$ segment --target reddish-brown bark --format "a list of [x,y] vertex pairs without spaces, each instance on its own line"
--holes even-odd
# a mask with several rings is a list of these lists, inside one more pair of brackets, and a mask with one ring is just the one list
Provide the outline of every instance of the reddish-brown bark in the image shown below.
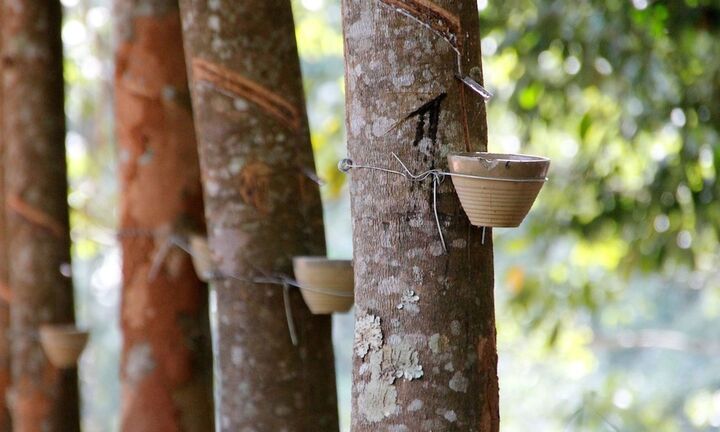
[[9,285],[12,290],[11,333],[12,389],[8,395],[15,432],[70,432],[79,430],[79,417],[76,369],[58,370],[49,363],[38,341],[38,326],[43,323],[72,323],[74,319],[73,291],[71,279],[61,274],[61,268],[70,264],[70,247],[64,138],[65,130],[61,30],[61,6],[58,0],[42,1],[19,0],[2,2],[3,128],[7,241],[9,256]]
[[291,294],[291,305],[299,340],[298,347],[292,345],[288,332],[281,287],[242,281],[262,273],[292,274],[291,259],[294,255],[324,255],[322,211],[318,187],[302,173],[314,166],[307,123],[290,0],[221,0],[205,1],[183,0],[181,4],[185,46],[192,79],[193,104],[198,135],[210,247],[219,271],[242,279],[220,279],[214,285],[217,301],[217,417],[221,431],[243,431],[332,432],[338,429],[330,316],[312,316],[295,289]]
[[[489,229],[483,246],[481,230],[470,225],[448,180],[438,186],[438,212],[449,253],[443,253],[434,217],[432,182],[411,183],[403,177],[376,171],[358,169],[350,171],[356,296],[356,332],[353,383],[352,427],[354,432],[395,431],[458,431],[497,432],[499,428],[497,371],[493,294],[493,264],[491,235]],[[486,112],[482,99],[456,79],[458,50],[463,70],[481,81],[478,18],[476,0],[343,0],[347,104],[348,154],[355,163],[397,169],[394,152],[416,173],[436,168],[447,170],[446,154],[452,151],[477,151],[487,148]]]
[[[2,61],[0,61],[0,205],[4,206],[0,208],[0,432],[8,432],[12,430],[10,415],[5,396],[10,386],[10,349],[8,336],[10,327],[9,302],[10,298],[9,294],[8,271],[7,261],[8,257],[7,243],[5,227],[4,196],[4,178],[5,172],[3,160],[4,149],[2,115]],[[2,10],[0,6],[0,28],[2,28]],[[0,33],[0,50],[2,45]]]
[[179,13],[176,2],[164,0],[115,0],[119,44],[116,53],[116,107],[117,129],[121,153],[122,196],[121,201],[121,233],[123,256],[122,328],[123,332],[121,429],[128,432],[183,431],[205,432],[213,429],[212,394],[212,355],[210,346],[207,304],[207,287],[196,278],[189,255],[177,248],[172,248],[164,255],[169,237],[203,230],[203,209],[199,169],[185,68]]

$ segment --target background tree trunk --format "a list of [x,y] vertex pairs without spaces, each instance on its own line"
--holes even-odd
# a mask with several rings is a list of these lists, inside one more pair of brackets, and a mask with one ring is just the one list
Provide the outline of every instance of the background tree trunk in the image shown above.
[[[294,255],[325,255],[321,204],[317,186],[303,174],[302,168],[313,170],[313,157],[309,137],[290,0],[217,0],[209,1],[181,0],[187,61],[191,70],[193,101],[199,143],[210,245],[220,272],[244,278],[276,272],[292,276],[291,259]],[[215,284],[217,304],[217,406],[220,429],[226,431],[336,431],[338,427],[330,316],[311,316],[296,289],[291,292],[292,309],[300,346],[293,346],[288,333],[281,287],[224,278]]]
[[[497,431],[499,426],[493,293],[492,247],[489,230],[482,246],[480,230],[470,226],[448,179],[439,187],[438,210],[449,253],[444,255],[432,211],[432,181],[414,184],[399,176],[367,170],[351,170],[351,199],[353,220],[356,299],[356,327],[353,381],[353,431]],[[449,151],[478,151],[486,148],[486,120],[484,102],[456,79],[457,58],[451,44],[461,52],[463,69],[481,78],[477,3],[473,0],[343,0],[343,13],[346,65],[347,116],[349,156],[355,163],[400,169],[390,152],[395,152],[415,173],[435,168],[447,169],[446,156]]]
[[212,430],[212,358],[207,303],[207,288],[195,275],[189,255],[177,247],[167,248],[172,236],[204,231],[203,209],[199,170],[185,66],[178,3],[172,0],[115,0],[117,33],[116,72],[116,117],[121,156],[122,191],[120,228],[123,252],[123,285],[121,326],[123,331],[121,430],[129,432],[180,431],[206,432]]
[[[9,307],[10,299],[10,293],[8,279],[8,256],[5,220],[4,176],[5,170],[3,160],[3,155],[5,151],[5,144],[3,138],[2,110],[3,106],[2,85],[2,35],[0,31],[0,205],[3,205],[0,209],[0,432],[10,432],[12,428],[6,395],[10,387],[10,347],[9,343],[10,315]],[[2,27],[2,7],[0,7],[0,30]]]
[[12,388],[10,401],[15,431],[27,432],[44,431],[70,432],[79,430],[77,369],[60,370],[50,365],[38,341],[38,327],[43,323],[72,323],[74,319],[73,288],[69,274],[70,252],[65,149],[64,143],[65,131],[61,28],[61,6],[59,1],[3,0],[2,7],[4,145],[7,240],[9,255],[9,283],[14,296],[11,317]]

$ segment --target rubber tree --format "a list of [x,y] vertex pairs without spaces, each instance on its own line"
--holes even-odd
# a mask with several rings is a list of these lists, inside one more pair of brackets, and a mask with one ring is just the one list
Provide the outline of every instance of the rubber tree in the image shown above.
[[219,277],[214,284],[217,314],[216,333],[216,418],[222,431],[336,431],[338,427],[330,316],[311,316],[298,291],[291,290],[289,298],[298,344],[291,343],[281,286],[256,283],[259,276],[278,275],[292,276],[291,257],[298,255],[325,255],[322,210],[318,187],[306,173],[314,170],[290,0],[180,0],[183,29],[199,146],[209,243]]
[[[4,151],[2,113],[2,61],[0,61],[0,202],[2,206],[0,213],[0,432],[10,432],[12,428],[10,416],[5,395],[10,387],[10,349],[9,340],[10,314],[9,310],[10,296],[8,277],[8,253],[5,227],[4,172],[3,156]],[[2,28],[2,8],[0,8],[0,28]],[[2,45],[0,32],[0,50]],[[2,55],[0,51],[0,59],[2,59]]]
[[15,431],[27,432],[44,431],[70,432],[79,430],[77,372],[75,368],[59,370],[48,362],[38,339],[38,327],[44,323],[72,323],[74,319],[73,289],[70,277],[70,248],[65,149],[64,85],[62,63],[61,21],[62,15],[60,1],[3,0],[2,4],[3,132],[5,199],[8,257],[8,277],[13,297],[11,313],[11,344],[12,388],[8,395]]
[[121,155],[121,197],[120,236],[123,254],[122,314],[123,348],[121,364],[122,396],[121,430],[129,432],[172,431],[191,431],[204,432],[212,430],[212,357],[208,316],[207,287],[195,275],[189,255],[175,245],[190,234],[204,231],[202,192],[183,48],[179,11],[176,0],[115,0],[116,50],[115,92],[117,133]]
[[[385,430],[410,431],[497,431],[499,426],[496,340],[494,320],[492,242],[490,233],[469,225],[448,178],[437,187],[437,214],[448,249],[444,252],[433,212],[433,178],[413,183],[403,176],[369,169],[350,169],[350,185],[356,293],[356,322],[354,348],[352,426],[354,432]],[[343,17],[346,69],[348,155],[354,164],[402,170],[393,153],[414,173],[447,168],[446,156],[449,152],[485,151],[487,142],[486,114],[483,99],[455,77],[460,73],[482,82],[478,12],[475,0],[343,0]]]

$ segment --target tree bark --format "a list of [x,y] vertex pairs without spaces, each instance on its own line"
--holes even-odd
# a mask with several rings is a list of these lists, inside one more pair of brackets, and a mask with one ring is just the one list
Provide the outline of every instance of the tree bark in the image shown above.
[[[352,431],[471,431],[494,432],[499,429],[497,368],[494,315],[492,242],[488,231],[483,245],[481,229],[470,226],[448,179],[438,187],[438,214],[449,252],[443,253],[433,213],[432,181],[412,183],[400,176],[366,169],[350,170],[356,297],[356,322],[354,350]],[[452,151],[480,151],[487,147],[486,115],[483,101],[454,77],[458,70],[456,48],[461,54],[461,66],[481,81],[478,11],[474,0],[343,0],[343,11],[346,69],[348,152],[355,164],[400,169],[390,152],[394,152],[415,173],[437,168],[447,170],[446,154]]]
[[[6,395],[10,387],[11,372],[10,367],[10,343],[9,339],[10,319],[10,294],[8,278],[8,256],[5,217],[5,212],[0,210],[0,432],[10,432],[12,428],[10,414],[8,408]],[[4,180],[5,170],[3,160],[3,155],[5,151],[5,146],[2,120],[3,116],[2,75],[2,61],[0,60],[0,202],[3,211],[5,206],[4,189]],[[0,59],[2,58],[2,35],[0,31]],[[2,27],[2,7],[0,7],[0,30]]]
[[123,253],[122,327],[123,333],[121,430],[129,432],[179,431],[207,432],[213,429],[212,394],[212,358],[208,313],[208,289],[195,275],[189,255],[179,248],[169,247],[173,238],[204,230],[202,194],[196,144],[185,67],[179,11],[176,0],[114,0],[117,31],[116,72],[115,78],[117,131],[121,154],[121,178],[122,188],[120,234]]
[[74,319],[73,288],[69,274],[70,252],[65,149],[64,86],[62,65],[61,6],[59,1],[4,0],[2,4],[3,90],[6,225],[9,256],[9,284],[13,293],[11,316],[12,389],[9,397],[15,432],[51,431],[68,432],[79,430],[77,369],[59,370],[49,363],[38,340],[38,327],[44,323],[72,323]]
[[181,9],[187,58],[192,78],[193,104],[198,135],[210,247],[219,272],[239,279],[222,278],[215,284],[217,304],[216,340],[218,389],[216,398],[219,429],[225,431],[336,431],[338,427],[330,316],[312,316],[295,289],[291,293],[292,311],[300,345],[292,346],[284,311],[282,289],[278,286],[253,283],[244,280],[262,274],[279,273],[292,276],[291,259],[293,255],[325,255],[321,203],[317,186],[303,174],[303,170],[314,170],[290,0],[215,0],[211,1],[181,0]]

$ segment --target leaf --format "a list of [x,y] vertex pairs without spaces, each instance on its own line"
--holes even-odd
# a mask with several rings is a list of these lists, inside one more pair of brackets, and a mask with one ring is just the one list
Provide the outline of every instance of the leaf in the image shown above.
[[590,115],[590,113],[586,113],[582,118],[579,127],[579,134],[580,138],[584,141],[587,135],[587,133],[589,129],[592,124],[592,119]]

